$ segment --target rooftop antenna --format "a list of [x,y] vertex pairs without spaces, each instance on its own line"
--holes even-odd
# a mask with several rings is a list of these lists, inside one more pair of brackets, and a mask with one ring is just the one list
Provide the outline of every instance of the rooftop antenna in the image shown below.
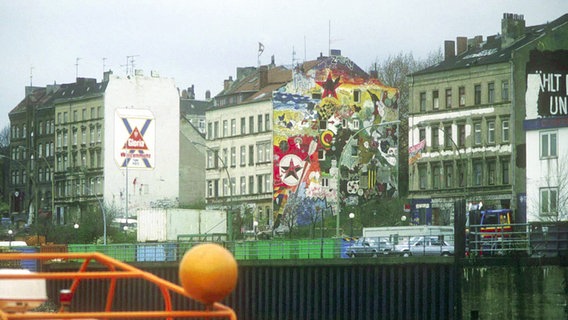
[[76,67],[76,78],[78,78],[78,74],[79,60],[80,60],[82,59],[78,57],[77,56],[75,65]]
[[34,67],[32,65],[30,68],[30,87],[34,86],[32,85],[33,77],[33,71]]
[[108,58],[104,57],[102,58],[103,66],[103,75],[104,73],[106,68],[106,64],[105,63],[107,59]]
[[140,56],[138,55],[129,55],[131,56],[126,56],[126,65],[124,65],[126,68],[126,75],[129,75],[131,72],[134,73],[134,66],[135,68],[134,60],[135,62],[134,58]]
[[329,20],[328,35],[328,56],[331,56],[331,20]]

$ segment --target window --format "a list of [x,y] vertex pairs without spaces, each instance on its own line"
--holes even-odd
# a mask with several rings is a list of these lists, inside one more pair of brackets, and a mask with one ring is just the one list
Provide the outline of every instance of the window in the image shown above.
[[434,90],[432,94],[433,94],[433,109],[438,109],[439,107],[439,94],[438,90]]
[[240,149],[240,164],[241,166],[245,166],[246,164],[246,146],[241,146]]
[[241,120],[240,126],[241,124],[240,130],[240,134],[242,135],[246,134],[246,118],[242,117]]
[[452,128],[451,125],[448,125],[444,127],[444,144],[445,148],[452,148],[453,144]]
[[495,142],[495,121],[493,120],[487,122],[487,139],[489,144],[494,144]]
[[465,187],[466,185],[466,176],[465,172],[466,168],[466,164],[461,161],[460,162],[458,165],[458,182],[460,187]]
[[557,207],[558,201],[558,188],[540,188],[540,209],[541,207],[540,214],[543,215],[549,215],[557,213],[558,205]]
[[91,119],[95,119],[96,118],[95,109],[96,108],[92,107],[90,109],[90,117]]
[[72,142],[73,146],[76,146],[77,145],[78,137],[78,133],[76,128],[73,129],[72,138]]
[[473,163],[473,180],[472,182],[474,186],[481,186],[483,181],[483,172],[482,163],[481,161],[477,161]]
[[433,173],[432,179],[432,183],[433,189],[440,189],[441,170],[441,167],[438,165],[434,165],[432,169]]
[[452,89],[446,89],[445,92],[445,98],[446,108],[451,108],[452,106]]
[[236,119],[231,119],[231,136],[235,136],[236,134]]
[[465,124],[458,124],[458,146],[460,147],[464,147],[465,145],[465,141],[466,137],[465,132]]
[[481,85],[475,85],[474,88],[474,104],[477,105],[481,104]]
[[502,101],[509,101],[509,81],[507,80],[503,80],[501,84],[501,97]]
[[227,148],[223,148],[225,149],[222,149],[222,160],[223,164],[222,162],[223,167],[226,167],[228,163],[228,155],[229,157],[228,152],[229,152]]
[[73,121],[76,122],[78,121],[78,112],[79,111],[75,110],[73,112]]
[[445,186],[446,188],[450,188],[452,187],[453,169],[453,165],[450,163],[446,163],[444,168],[445,182]]
[[240,193],[241,195],[245,195],[246,193],[246,178],[247,177],[244,176],[240,177]]
[[219,122],[217,121],[214,122],[213,139],[215,139],[219,138]]
[[426,92],[421,92],[420,95],[420,111],[424,112],[425,110],[426,112]]
[[257,127],[257,132],[262,132],[263,130],[263,115],[258,115],[258,119],[257,123],[258,129]]
[[222,124],[223,124],[222,138],[223,137],[228,137],[228,120],[223,120]]
[[69,133],[65,132],[63,134],[63,145],[65,148],[68,144],[68,134]]
[[250,116],[249,119],[249,134],[255,133],[254,132],[254,116]]
[[228,196],[230,191],[229,190],[229,183],[228,179],[224,178],[222,180],[223,192],[223,196]]
[[493,82],[492,82],[488,84],[488,103],[494,103],[495,101],[495,86]]
[[86,108],[83,108],[82,111],[82,118],[83,122],[85,120],[87,120],[87,115]]
[[490,185],[494,185],[496,181],[496,165],[495,161],[488,161],[487,165],[488,183]]
[[481,145],[481,122],[477,122],[473,124],[474,128],[474,144],[477,145]]
[[254,194],[254,176],[249,176],[249,184],[248,188],[249,190],[248,194]]
[[425,165],[419,165],[418,171],[419,175],[419,188],[422,189],[426,189],[427,187],[427,169]]
[[265,131],[269,131],[271,128],[271,121],[270,114],[268,113],[266,114],[265,115]]
[[212,168],[214,168],[214,161],[213,159],[214,155],[213,151],[209,150],[207,152],[207,163],[206,167],[207,169]]
[[432,149],[437,149],[439,146],[439,127],[433,125],[431,135],[432,140],[431,143]]
[[465,106],[466,103],[465,88],[466,87],[463,86],[459,87],[459,105],[460,107]]
[[359,102],[361,101],[360,97],[361,99],[361,91],[357,89],[353,91],[353,96],[354,102]]
[[540,137],[541,135],[541,147],[540,145],[541,155],[540,153],[541,158],[553,158],[557,156],[557,145],[556,138],[557,136],[555,131],[549,131],[547,132],[541,132]]
[[502,120],[501,124],[502,134],[502,141],[504,142],[508,142],[509,140],[509,120]]
[[212,124],[210,121],[207,126],[207,130],[206,135],[207,133],[207,138],[208,140],[212,140],[213,136],[213,133]]
[[420,128],[422,129],[419,129],[419,141],[422,141],[426,139],[426,130],[424,128]]
[[231,167],[235,167],[236,165],[236,147],[231,147]]
[[263,180],[264,182],[263,175],[258,175],[257,178],[258,192],[259,194],[264,192],[264,185]]
[[250,145],[249,148],[248,160],[249,166],[254,166],[254,145]]
[[264,177],[264,189],[266,193],[269,193],[273,188],[271,181],[271,174],[265,174]]
[[207,182],[207,196],[209,197],[213,197],[213,181],[209,180]]

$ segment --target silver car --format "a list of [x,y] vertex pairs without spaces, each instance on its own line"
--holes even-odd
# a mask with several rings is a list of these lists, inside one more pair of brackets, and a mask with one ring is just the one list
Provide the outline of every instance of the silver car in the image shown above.
[[397,253],[403,256],[409,256],[413,255],[424,256],[428,255],[433,256],[449,256],[454,254],[454,246],[450,244],[441,237],[435,236],[430,236],[426,237],[413,237],[404,243],[397,245],[396,248]]
[[376,257],[380,255],[386,255],[390,254],[393,250],[394,246],[389,242],[385,239],[377,237],[365,237],[357,240],[357,241],[347,248],[347,255],[352,258],[357,257]]

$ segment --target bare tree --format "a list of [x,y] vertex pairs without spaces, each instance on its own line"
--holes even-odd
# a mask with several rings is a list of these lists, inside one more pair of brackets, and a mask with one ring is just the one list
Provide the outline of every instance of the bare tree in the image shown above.
[[5,155],[9,154],[8,153],[8,149],[10,144],[10,130],[9,126],[6,126],[0,130],[0,154]]
[[564,155],[548,160],[547,167],[547,174],[541,178],[540,190],[529,199],[529,209],[533,212],[537,213],[538,217],[541,222],[555,222],[568,220],[568,152]]

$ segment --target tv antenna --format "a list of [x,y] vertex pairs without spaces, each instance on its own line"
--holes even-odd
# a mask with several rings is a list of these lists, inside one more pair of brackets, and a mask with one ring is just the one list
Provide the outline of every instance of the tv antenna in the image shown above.
[[126,75],[134,74],[135,60],[134,58],[140,56],[138,55],[130,55],[126,57],[126,65],[124,65],[126,68]]
[[76,78],[78,78],[78,74],[79,60],[80,60],[82,59],[78,57],[77,56],[75,65],[76,69]]

